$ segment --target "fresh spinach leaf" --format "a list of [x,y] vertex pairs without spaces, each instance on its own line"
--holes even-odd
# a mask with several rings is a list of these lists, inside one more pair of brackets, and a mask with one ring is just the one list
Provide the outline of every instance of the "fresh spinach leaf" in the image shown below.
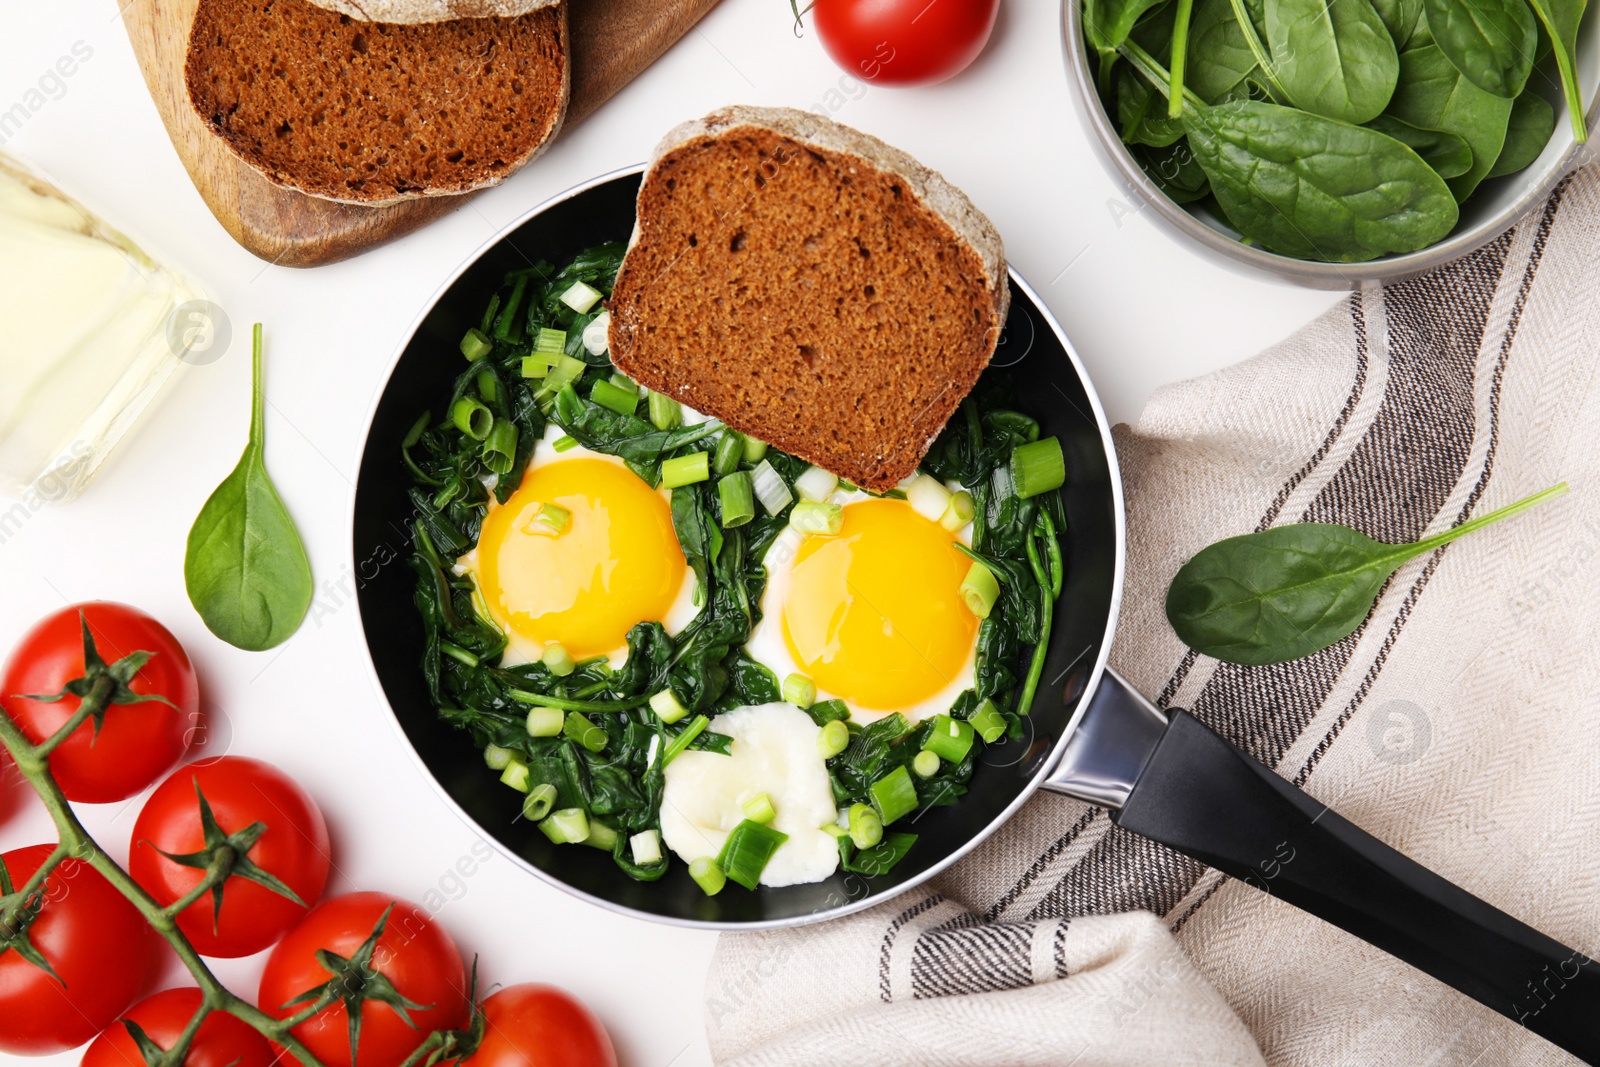
[[1130,144],[1141,144],[1159,148],[1172,145],[1184,136],[1184,126],[1181,120],[1168,117],[1165,99],[1150,86],[1148,82],[1124,65],[1116,71],[1118,110],[1118,118],[1123,142]]
[[1458,136],[1468,144],[1474,158],[1471,170],[1447,181],[1458,202],[1466,199],[1488,173],[1503,148],[1513,101],[1484,91],[1463,76],[1435,44],[1407,50],[1401,57],[1402,78],[1387,113],[1418,128],[1437,130]]
[[1235,14],[1230,0],[1200,0],[1194,9],[1188,42],[1188,69],[1186,83],[1193,92],[1208,103],[1215,104],[1258,69],[1258,64]]
[[303,622],[313,598],[314,586],[308,556],[299,534],[266,469],[264,455],[264,393],[262,377],[262,325],[254,325],[252,347],[252,409],[248,443],[236,467],[205,502],[188,535],[184,565],[185,584],[190,599],[209,631],[230,644],[252,652],[273,648],[289,638]]
[[1587,0],[1527,0],[1550,39],[1556,59],[1575,139],[1579,144],[1588,140],[1588,130],[1581,89],[1576,72],[1577,37]]
[[1426,18],[1432,40],[1459,71],[1476,86],[1496,96],[1514,99],[1522,92],[1530,75],[1538,43],[1537,23],[1525,0],[1424,0]]
[[1165,148],[1151,148],[1138,145],[1134,154],[1142,169],[1174,202],[1182,204],[1201,199],[1210,193],[1209,180],[1194,158],[1194,154],[1186,141],[1181,140]]
[[1355,630],[1365,620],[1385,582],[1404,563],[1478,529],[1514,515],[1567,491],[1562,484],[1418,542],[1398,545],[1380,542],[1344,525],[1311,523],[1291,524],[1220,541],[1202,550],[1182,567],[1170,585],[1166,599],[1166,614],[1178,636],[1195,650],[1228,662],[1259,666],[1298,658],[1330,646]]
[[1529,88],[1514,103],[1504,147],[1486,177],[1493,178],[1518,172],[1531,165],[1543,151],[1553,134],[1556,122],[1554,110],[1549,102]]
[[1145,14],[1166,4],[1170,0],[1096,0],[1083,11],[1086,30],[1092,34],[1094,40],[1113,50],[1120,46],[1129,36]]
[[1410,147],[1443,178],[1452,178],[1464,174],[1471,169],[1473,159],[1470,147],[1458,136],[1440,131],[1420,129],[1387,114],[1375,119],[1366,126],[1396,139]]
[[1423,19],[1424,0],[1374,0],[1374,7],[1383,21],[1398,49],[1405,50]]
[[1275,79],[1295,106],[1323,117],[1354,124],[1365,123],[1383,112],[1394,92],[1399,76],[1398,53],[1393,39],[1370,0],[1265,0],[1265,27]]

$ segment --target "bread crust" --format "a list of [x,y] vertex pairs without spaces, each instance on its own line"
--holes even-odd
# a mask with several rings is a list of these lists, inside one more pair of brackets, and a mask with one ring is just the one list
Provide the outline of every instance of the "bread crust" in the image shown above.
[[562,2],[562,0],[308,0],[311,4],[364,21],[400,24],[420,24],[447,21],[463,18],[513,17]]
[[[497,185],[546,150],[561,130],[571,94],[570,47],[565,0],[535,3],[529,13],[511,18],[457,20],[447,23],[379,23],[365,33],[370,40],[403,34],[419,48],[460,46],[461,35],[536,34],[550,55],[537,73],[555,79],[555,90],[548,107],[529,108],[531,123],[504,132],[505,142],[477,145],[496,157],[478,166],[433,165],[436,171],[423,181],[404,171],[424,165],[407,154],[412,136],[432,134],[434,142],[450,139],[454,133],[424,108],[465,109],[458,86],[421,84],[414,98],[391,92],[392,109],[383,115],[391,131],[397,117],[408,132],[392,154],[382,153],[376,166],[367,162],[377,138],[351,136],[354,146],[335,155],[336,146],[326,146],[329,158],[312,160],[294,152],[292,143],[265,135],[261,126],[264,113],[307,138],[331,96],[342,96],[362,121],[378,111],[371,98],[383,92],[381,70],[368,77],[351,62],[340,64],[334,85],[322,69],[311,80],[318,99],[299,98],[288,105],[267,95],[283,91],[283,71],[270,78],[263,65],[291,60],[304,48],[275,10],[281,6],[302,22],[315,23],[325,35],[370,25],[307,0],[201,0],[191,31],[184,76],[192,107],[213,133],[240,159],[274,184],[326,200],[377,208],[426,197],[458,195]],[[263,68],[246,78],[239,56],[216,43],[231,30],[232,4],[253,4],[271,9],[257,36],[245,46],[260,49]],[[459,81],[461,61],[448,55],[439,68]],[[458,132],[472,138],[482,120],[468,120]],[[427,69],[421,50],[407,69]],[[307,61],[330,67],[324,55],[305,55]],[[478,5],[481,0],[438,0],[459,5]],[[442,102],[427,98],[432,88],[442,94]],[[470,62],[489,62],[483,56],[465,56]],[[388,3],[415,3],[419,0],[384,0]],[[369,12],[376,4],[357,0]]]
[[[789,109],[729,107],[675,127],[660,141],[640,189],[634,232],[611,301],[610,348],[616,365],[646,385],[866,488],[883,492],[909,476],[988,364],[1010,305],[1003,243],[989,220],[941,175],[878,139],[814,114]],[[783,276],[754,281],[769,286],[743,312],[734,308],[751,288],[739,277],[756,268],[742,245],[741,205],[708,206],[694,233],[673,232],[661,214],[685,219],[697,195],[675,185],[712,180],[692,169],[697,153],[718,147],[747,152],[762,137],[769,153],[797,152],[801,170],[819,179],[837,174],[836,200],[824,208],[777,199],[750,209],[752,228],[765,227],[764,263]],[[848,303],[835,312],[829,300],[864,282],[879,282],[879,301],[909,272],[971,302],[933,326],[919,322],[883,322],[884,304],[875,323]],[[773,209],[805,216],[783,239],[820,225],[868,255],[874,232],[896,231],[891,250],[903,261],[870,260],[874,274],[865,276],[853,252],[843,261],[836,243],[811,279],[772,253]],[[868,200],[886,187],[894,192],[891,211],[920,211],[903,231],[867,209]],[[886,313],[908,316],[916,309],[901,286]],[[728,345],[749,347],[754,356],[722,355]],[[706,321],[708,334],[691,328],[696,319]],[[830,361],[827,351],[855,354]],[[765,188],[756,178],[752,201]]]

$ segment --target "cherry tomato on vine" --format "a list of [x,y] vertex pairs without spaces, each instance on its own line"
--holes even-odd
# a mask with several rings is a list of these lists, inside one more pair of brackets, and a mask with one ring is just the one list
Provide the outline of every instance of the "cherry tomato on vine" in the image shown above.
[[[202,1022],[183,1061],[183,1067],[270,1067],[276,1055],[267,1040],[244,1022],[224,1012],[212,1011]],[[148,1038],[164,1050],[171,1050],[203,1000],[200,991],[191,987],[164,990],[141,1001],[122,1016],[138,1025]],[[135,1042],[124,1025],[118,1020],[101,1033],[85,1052],[79,1067],[137,1067],[145,1062]]]
[[[294,1014],[300,1006],[289,1003],[309,991],[326,988],[336,995],[331,1004],[293,1032],[326,1067],[353,1067],[347,1023],[350,1003],[358,1006],[360,1025],[356,1063],[361,1067],[396,1067],[434,1030],[462,1029],[469,1019],[468,981],[460,954],[449,934],[418,905],[376,892],[359,892],[331,899],[314,908],[270,953],[261,980],[257,1005],[280,1019]],[[341,974],[333,974],[316,959],[320,949],[340,959]],[[384,928],[375,941],[372,936],[381,920]]]
[[476,1052],[462,1063],[464,1067],[616,1067],[617,1060],[609,1036],[593,1013],[583,1004],[557,987],[532,982],[503,988],[489,997],[481,1006],[487,1020],[486,1033]]
[[[173,635],[155,619],[128,605],[97,601],[68,607],[42,620],[17,644],[0,679],[0,704],[32,743],[40,743],[62,726],[80,706],[80,696],[69,693],[54,702],[29,698],[63,693],[76,679],[98,680],[111,699],[98,730],[87,720],[50,756],[49,766],[64,794],[72,801],[102,803],[125,799],[143,790],[174,765],[187,748],[199,711],[198,684],[189,657]],[[87,661],[82,621],[87,622],[98,664]],[[142,665],[124,658],[139,652],[152,654]],[[130,678],[118,676],[137,665]]]
[[[129,855],[129,874],[164,907],[179,899],[198,885],[217,849],[231,850],[234,874],[221,885],[221,912],[216,911],[216,893],[208,893],[178,915],[179,927],[201,955],[232,958],[254,954],[274,944],[317,903],[328,878],[330,846],[325,820],[310,796],[294,781],[272,765],[244,757],[228,756],[180,768],[149,796],[134,825]],[[211,812],[210,834],[203,816],[200,794]],[[302,903],[274,889],[289,889]],[[168,857],[187,857],[185,864]]]
[[[23,905],[15,917],[0,916],[0,927],[16,931],[0,940],[6,951],[0,952],[0,1052],[15,1055],[47,1055],[80,1046],[113,1022],[145,987],[159,961],[161,941],[140,913],[112,884],[87,864],[69,857],[43,880],[42,891],[24,903],[14,897],[53,852],[53,845],[35,845],[0,855],[7,875],[0,887],[7,905]],[[37,965],[36,959],[47,963],[54,975]]]
[[966,68],[982,51],[992,32],[1000,0],[817,0],[811,9],[817,33],[826,51],[838,66],[869,84],[897,86],[927,85],[946,80]]

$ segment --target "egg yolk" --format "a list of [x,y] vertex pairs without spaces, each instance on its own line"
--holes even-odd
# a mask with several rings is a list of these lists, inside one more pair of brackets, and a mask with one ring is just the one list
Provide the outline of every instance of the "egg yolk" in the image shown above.
[[[576,659],[607,654],[625,647],[627,631],[638,622],[663,619],[674,602],[685,578],[686,562],[677,541],[667,500],[624,466],[600,459],[575,457],[529,469],[516,493],[485,516],[478,544],[477,572],[481,591],[492,615],[503,627],[535,643],[561,642]],[[531,522],[545,504],[555,504],[570,511],[569,525],[557,536]]]
[[919,515],[904,500],[864,500],[844,506],[842,532],[832,536],[808,535],[796,552],[782,614],[784,635],[794,661],[822,689],[865,709],[890,710],[939,693],[960,671],[974,648],[978,621],[957,592],[971,562],[956,549],[956,536]]

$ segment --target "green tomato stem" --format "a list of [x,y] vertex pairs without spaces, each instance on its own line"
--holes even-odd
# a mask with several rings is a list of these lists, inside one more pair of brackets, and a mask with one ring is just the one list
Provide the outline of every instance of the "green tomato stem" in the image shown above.
[[50,754],[58,747],[89,718],[101,711],[114,692],[116,681],[108,675],[102,674],[94,683],[89,694],[80,700],[79,706],[60,728],[38,745],[30,747],[42,766]]

